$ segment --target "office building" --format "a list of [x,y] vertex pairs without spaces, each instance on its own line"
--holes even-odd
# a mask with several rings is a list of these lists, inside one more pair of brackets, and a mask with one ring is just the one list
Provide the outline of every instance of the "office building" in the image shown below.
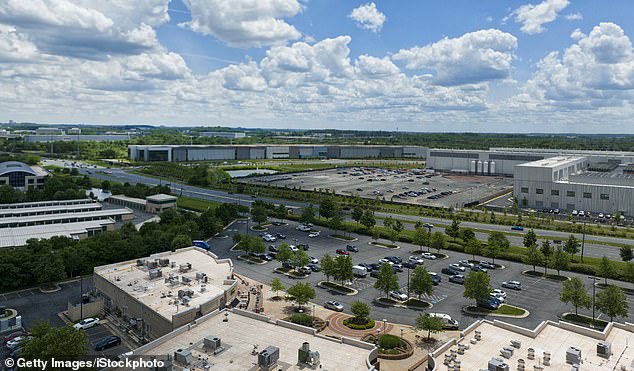
[[190,247],[170,252],[159,253],[144,259],[134,260],[96,267],[94,271],[95,289],[104,302],[104,308],[120,317],[124,322],[130,324],[141,338],[151,340],[156,339],[207,314],[224,307],[234,299],[237,294],[237,283],[233,278],[233,265],[229,259],[218,259],[214,254],[196,247]]
[[232,139],[245,138],[246,136],[247,135],[243,132],[200,132],[199,135],[203,137],[215,137]]
[[47,142],[66,141],[64,142],[73,141],[93,141],[98,142],[117,141],[128,140],[132,137],[128,134],[65,134],[46,134],[24,135],[23,140],[28,143],[35,142]]
[[50,174],[49,172],[38,166],[30,166],[24,163],[15,161],[8,161],[6,162],[0,163],[0,186],[4,185],[8,185],[20,190],[25,191],[31,188],[39,189],[44,187],[46,179]]
[[164,194],[157,194],[149,196],[144,199],[130,197],[123,195],[113,195],[108,198],[109,203],[118,205],[133,209],[155,214],[159,214],[168,209],[177,207],[177,202],[176,204],[177,197]]

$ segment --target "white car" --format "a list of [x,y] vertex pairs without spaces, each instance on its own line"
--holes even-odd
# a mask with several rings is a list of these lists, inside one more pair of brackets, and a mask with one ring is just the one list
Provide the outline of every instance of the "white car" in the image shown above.
[[307,225],[300,225],[296,227],[297,230],[304,231],[306,232],[311,230],[311,227]]
[[318,264],[319,262],[319,260],[318,259],[314,257],[310,257],[310,263],[313,264]]
[[338,312],[342,312],[344,309],[343,305],[336,301],[332,300],[325,303],[324,307],[327,309],[330,309]]
[[379,264],[383,264],[386,263],[390,265],[394,265],[395,264],[391,261],[387,259],[383,258],[378,261]]
[[517,290],[521,290],[521,283],[518,281],[504,281],[501,286],[505,288],[507,288]]
[[420,257],[414,256],[410,256],[408,260],[412,263],[421,265],[424,264],[424,259]]
[[465,267],[461,266],[462,265],[455,263],[453,263],[448,266],[453,269],[461,272],[465,272],[466,271]]
[[389,294],[390,297],[397,300],[402,301],[404,301],[408,299],[407,295],[404,293],[400,291],[390,291]]
[[99,318],[85,318],[74,325],[73,328],[76,330],[83,330],[96,326],[99,322]]
[[421,256],[426,259],[435,260],[436,258],[436,256],[431,253],[427,252],[424,253],[423,252]]
[[269,242],[274,242],[278,239],[275,237],[270,235],[266,235],[262,237],[264,241]]
[[289,245],[289,249],[293,252],[295,252],[299,251],[299,248],[294,245]]
[[[6,348],[10,350],[13,350],[19,346],[23,341],[27,339],[27,338],[26,336],[19,336],[11,340],[6,343]],[[30,338],[32,338],[33,337],[27,337]]]
[[497,296],[501,296],[502,298],[506,298],[507,295],[506,292],[500,289],[494,289],[490,292],[494,295]]
[[321,234],[318,232],[313,232],[309,234],[308,237],[310,238],[314,238],[319,236]]

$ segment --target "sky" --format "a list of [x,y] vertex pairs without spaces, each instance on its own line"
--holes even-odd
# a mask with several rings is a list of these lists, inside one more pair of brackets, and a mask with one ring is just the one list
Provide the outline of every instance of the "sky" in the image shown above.
[[141,124],[175,126],[212,126],[317,129],[321,128],[434,132],[584,133],[634,133],[634,53],[631,39],[634,35],[634,0],[376,0],[372,2],[351,0],[1,0],[0,5],[0,121],[94,124]]

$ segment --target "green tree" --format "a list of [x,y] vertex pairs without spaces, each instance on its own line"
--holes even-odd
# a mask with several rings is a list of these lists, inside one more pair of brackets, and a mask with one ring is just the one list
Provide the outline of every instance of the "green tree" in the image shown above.
[[495,259],[499,254],[500,252],[508,250],[510,247],[510,243],[506,237],[502,232],[496,231],[492,231],[489,235],[487,242],[487,250],[488,256],[492,258],[494,265],[495,263]]
[[582,280],[578,277],[574,277],[564,282],[562,289],[560,293],[560,299],[563,303],[572,304],[575,309],[575,314],[578,314],[578,307],[589,309],[592,304],[592,298],[587,292],[584,284]]
[[422,251],[422,249],[423,245],[427,244],[428,246],[429,237],[427,231],[422,227],[420,228],[416,228],[411,242],[418,246],[419,246],[419,251],[423,252]]
[[328,283],[330,279],[330,277],[332,277],[336,274],[335,269],[335,262],[333,258],[329,254],[325,254],[321,259],[321,265],[322,271],[327,280]]
[[444,327],[441,317],[431,316],[427,313],[423,313],[418,316],[415,321],[415,329],[418,331],[427,331],[427,339],[430,340],[432,333],[436,334],[442,331]]
[[476,305],[486,302],[489,298],[492,290],[490,283],[490,279],[487,273],[481,272],[476,272],[472,271],[466,276],[464,284],[465,287],[463,296],[466,298],[475,300]]
[[77,331],[69,325],[62,327],[52,327],[48,322],[41,322],[32,327],[32,338],[24,341],[21,346],[22,350],[20,357],[30,360],[41,359],[49,359],[54,358],[58,359],[77,360],[82,357],[87,355],[87,344],[88,344],[86,332],[82,331]]
[[442,232],[434,232],[431,237],[431,244],[430,242],[431,247],[435,249],[440,253],[440,250],[446,248],[447,244],[445,236]]
[[475,233],[472,229],[468,228],[461,228],[460,231],[460,236],[465,243],[466,243],[472,240],[476,239]]
[[192,242],[191,238],[187,235],[183,234],[178,234],[180,235],[176,235],[172,241],[172,245],[174,249],[178,249],[190,246],[192,246]]
[[332,217],[336,214],[338,208],[333,199],[329,198],[325,198],[320,204],[319,209],[319,215],[329,220]]
[[351,213],[351,216],[354,221],[358,224],[362,218],[364,214],[364,210],[360,205],[359,207],[358,205],[354,207]]
[[298,283],[288,288],[287,292],[293,299],[298,305],[299,309],[300,308],[311,300],[315,297],[315,291],[311,284],[307,283]]
[[608,278],[612,278],[614,277],[616,273],[616,269],[613,263],[607,256],[603,256],[599,263],[599,266],[598,271],[600,276],[604,278],[604,282],[606,286]]
[[548,240],[544,240],[541,245],[540,252],[541,252],[543,257],[544,275],[547,275],[547,271],[549,264],[549,260],[553,253],[553,249]]
[[571,255],[571,259],[574,260],[574,256],[579,252],[579,246],[580,246],[579,242],[574,235],[570,235],[566,242],[564,246],[564,251],[565,251]]
[[57,281],[64,279],[66,277],[63,259],[60,251],[57,251],[47,247],[38,252],[33,272],[37,281],[36,283],[45,283]]
[[267,221],[267,212],[266,208],[262,205],[258,205],[251,208],[251,212],[252,218],[256,223],[261,224]]
[[410,286],[412,291],[420,298],[423,294],[431,295],[433,291],[433,285],[431,277],[425,267],[418,265],[414,270],[412,274]]
[[596,295],[596,308],[603,313],[610,317],[612,323],[615,317],[627,317],[628,315],[629,307],[624,292],[620,287],[613,285],[609,285]]
[[297,251],[293,252],[293,257],[292,255],[291,263],[296,270],[298,267],[302,267],[306,265],[310,262],[310,258],[306,252],[302,249],[298,249]]
[[278,295],[278,292],[281,291],[285,290],[285,287],[281,280],[278,278],[273,278],[270,285],[272,290],[275,292],[275,296],[277,299]]
[[544,258],[542,252],[538,249],[536,244],[533,244],[527,248],[527,253],[523,260],[525,264],[531,265],[533,268],[533,273],[536,269],[536,266],[542,264]]
[[309,206],[304,207],[300,216],[299,221],[302,223],[313,223],[315,219],[315,210],[312,204],[307,205]]
[[398,278],[390,264],[382,264],[379,269],[377,279],[374,284],[374,288],[380,291],[385,293],[385,298],[389,297],[389,292],[393,290],[399,290],[399,283]]
[[244,251],[250,254],[260,254],[265,252],[266,250],[266,245],[261,239],[254,236],[248,236],[244,244]]
[[374,227],[373,229],[372,227],[372,237],[376,242],[380,237],[380,232],[378,228]]
[[376,225],[376,221],[374,216],[370,210],[366,210],[360,220],[360,223],[368,230],[370,230]]
[[342,255],[338,255],[334,260],[334,264],[335,268],[334,270],[333,279],[340,281],[342,286],[343,286],[345,282],[353,279],[354,277],[352,268],[353,266],[352,259],[350,256]]
[[285,205],[281,204],[279,204],[275,209],[275,216],[282,222],[287,218],[288,214],[288,210]]
[[563,251],[562,247],[558,246],[555,250],[553,255],[552,266],[557,272],[557,275],[560,276],[560,270],[566,270],[569,268],[570,258],[568,254],[564,251]]
[[460,221],[456,218],[454,218],[451,225],[445,228],[445,234],[452,238],[455,241],[460,235]]
[[361,324],[366,324],[369,320],[370,312],[370,308],[368,304],[364,302],[360,301],[354,301],[351,306],[351,311],[354,316],[354,323]]
[[537,236],[533,229],[531,229],[524,235],[523,239],[523,243],[524,247],[528,248],[529,247],[537,244]]
[[480,254],[482,249],[482,245],[480,241],[474,238],[475,239],[472,239],[468,240],[464,248],[464,252],[472,255],[473,260],[476,260],[475,256]]
[[277,260],[283,263],[289,262],[293,257],[293,251],[292,251],[287,243],[281,243],[277,248],[278,250],[276,256],[276,260]]
[[620,255],[621,259],[625,262],[628,262],[634,259],[634,250],[629,246],[624,246],[620,248]]
[[342,229],[343,225],[343,219],[341,213],[336,213],[338,214],[333,215],[330,220],[329,223],[330,228],[334,230],[335,236],[338,232],[338,231]]

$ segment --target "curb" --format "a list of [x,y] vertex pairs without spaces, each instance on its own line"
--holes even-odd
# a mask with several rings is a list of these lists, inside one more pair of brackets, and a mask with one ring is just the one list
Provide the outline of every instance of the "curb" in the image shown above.
[[263,265],[267,263],[267,261],[257,262],[250,261],[250,260],[242,255],[240,255],[236,258],[239,260],[244,261],[251,264]]
[[328,238],[339,240],[345,242],[354,242],[358,241],[358,238],[354,238],[349,240],[343,239],[344,238],[335,237],[332,235],[328,235]]
[[374,241],[371,241],[367,244],[376,247],[392,250],[396,250],[401,248],[401,247],[397,245],[396,247],[390,247],[379,245],[372,243]]
[[526,309],[506,304],[503,304],[509,307],[525,310],[525,313],[521,315],[509,315],[503,314],[487,313],[483,313],[474,311],[467,309],[469,306],[462,307],[462,312],[473,315],[481,316],[485,316],[511,318],[525,318],[529,316],[530,312]]
[[382,299],[380,298],[376,298],[372,300],[372,302],[379,305],[384,305],[399,308],[412,309],[410,310],[423,311],[428,310],[433,308],[433,304],[429,302],[422,300],[420,300],[429,304],[429,307],[421,308],[413,306],[409,306],[401,303],[391,304],[379,301],[378,299]]
[[276,273],[282,274],[290,278],[297,279],[304,279],[308,277],[308,275],[301,276],[296,276],[289,274],[291,273],[284,272],[277,270],[280,268],[275,268],[273,271]]
[[537,276],[527,273],[530,272],[534,272],[531,270],[526,270],[521,272],[522,274],[528,277],[541,279],[545,279],[556,282],[565,282],[571,280],[571,277],[567,276],[561,276],[559,277],[566,278],[565,280],[559,280],[554,278],[541,276]]

